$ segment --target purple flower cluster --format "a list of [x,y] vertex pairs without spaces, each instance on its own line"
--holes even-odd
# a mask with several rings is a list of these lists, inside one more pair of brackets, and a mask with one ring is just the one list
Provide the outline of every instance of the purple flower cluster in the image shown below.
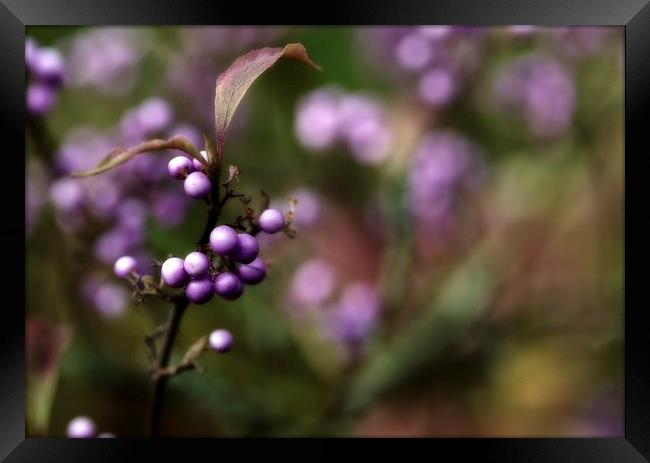
[[480,62],[483,30],[479,28],[444,26],[420,26],[418,27],[387,27],[360,29],[359,34],[360,44],[372,63],[384,70],[388,68],[387,75],[393,74],[394,79],[410,88],[415,88],[420,99],[434,109],[444,108],[459,94],[462,88],[474,74]]
[[61,86],[65,76],[66,66],[62,55],[57,49],[49,47],[40,47],[33,38],[27,38],[25,44],[25,56],[26,68],[28,72],[28,82],[26,94],[26,106],[29,113],[35,116],[42,116],[50,111],[56,103],[56,92]]
[[525,119],[528,129],[533,135],[544,138],[552,138],[563,134],[571,124],[575,107],[575,85],[570,71],[558,61],[546,56],[536,55],[527,55],[509,63],[501,72],[494,84],[494,93],[498,105],[510,113],[514,112]]
[[450,131],[439,131],[428,133],[415,151],[408,181],[408,203],[412,214],[418,224],[431,231],[445,231],[453,222],[456,196],[460,190],[476,188],[483,179],[484,171],[479,150],[475,145],[458,134]]
[[321,153],[339,143],[345,144],[356,160],[366,164],[379,164],[387,158],[391,145],[391,133],[386,113],[378,101],[368,95],[351,93],[346,93],[334,87],[327,87],[311,92],[299,102],[296,112],[294,127],[296,136],[302,145],[314,153]]
[[147,49],[145,44],[150,43],[148,39],[148,31],[142,29],[120,28],[97,28],[83,32],[74,37],[67,55],[71,86],[91,88],[102,94],[110,95],[121,94],[130,90],[137,80],[138,66]]
[[111,281],[105,276],[98,272],[89,275],[82,280],[81,289],[82,299],[97,311],[98,314],[104,318],[109,319],[117,318],[123,314],[128,306],[130,296],[128,291],[121,286]]
[[[169,136],[179,134],[185,135],[194,143],[201,143],[200,134],[191,126],[181,123],[175,125],[173,110],[167,102],[157,97],[152,97],[126,112],[119,126],[102,131],[88,127],[81,127],[69,132],[55,155],[54,168],[61,177],[53,181],[49,187],[49,199],[54,208],[55,218],[64,231],[81,236],[87,236],[89,230],[100,230],[92,232],[94,243],[90,246],[100,266],[112,266],[120,256],[131,255],[137,264],[136,271],[147,273],[151,260],[146,248],[146,223],[151,218],[164,227],[174,227],[183,220],[190,203],[186,195],[167,186],[165,181],[169,157],[161,153],[143,153],[130,162],[103,175],[86,179],[75,179],[67,176],[70,172],[93,168],[104,155],[116,146],[132,146],[148,138]],[[121,314],[129,298],[122,294],[123,289],[105,288],[98,295],[85,298],[102,314]]]
[[374,329],[380,313],[381,303],[376,287],[364,282],[355,282],[345,287],[334,301],[331,300],[336,296],[337,284],[337,277],[334,268],[326,261],[316,258],[303,263],[295,273],[289,288],[287,300],[288,306],[294,315],[304,320],[306,316],[317,323],[317,327],[325,337],[340,343],[352,354],[359,354],[358,350],[368,338]]
[[326,330],[332,338],[349,347],[356,347],[365,341],[374,329],[380,313],[381,304],[378,292],[374,286],[360,282],[355,282],[346,287],[342,292],[337,303],[326,312],[327,320]]

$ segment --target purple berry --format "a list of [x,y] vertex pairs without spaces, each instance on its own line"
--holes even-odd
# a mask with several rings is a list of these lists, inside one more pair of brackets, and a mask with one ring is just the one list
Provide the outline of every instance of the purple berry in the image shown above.
[[136,259],[130,256],[123,256],[116,260],[114,267],[114,271],[115,275],[119,278],[124,278],[133,272],[135,272],[137,268],[137,263]]
[[185,293],[187,298],[193,303],[198,304],[203,304],[207,302],[212,298],[214,291],[213,282],[210,277],[207,275],[198,279],[191,280],[187,285]]
[[214,284],[214,291],[227,300],[233,300],[239,297],[243,292],[243,285],[240,279],[235,274],[228,272],[220,273],[215,279]]
[[67,428],[67,436],[71,438],[89,438],[94,436],[96,432],[96,428],[94,422],[90,418],[83,416],[79,416],[70,421]]
[[259,218],[259,224],[261,229],[265,232],[271,234],[276,233],[280,231],[285,227],[286,221],[284,216],[280,210],[271,208],[263,211]]
[[191,160],[185,156],[176,156],[169,161],[168,166],[168,171],[170,175],[174,178],[179,179],[183,179],[190,173],[194,171],[194,168]]
[[238,236],[235,230],[230,227],[225,225],[222,225],[215,228],[211,233],[209,239],[212,250],[219,254],[224,255],[232,253],[238,245]]
[[229,331],[222,329],[217,329],[212,332],[209,336],[209,344],[210,348],[219,353],[223,353],[227,352],[231,349],[234,342],[233,336]]
[[262,259],[258,257],[254,261],[247,265],[243,264],[237,264],[237,271],[238,275],[242,282],[249,284],[256,284],[260,282],[265,278],[266,274],[266,265]]
[[[206,171],[206,167],[199,161],[193,158],[192,161],[193,166],[195,171],[201,171],[205,172]],[[207,151],[201,149],[200,153],[202,156],[206,161],[208,160]]]
[[187,176],[184,182],[184,189],[187,195],[195,199],[201,199],[207,196],[211,189],[211,184],[210,180],[206,174],[202,172],[193,172]]
[[259,251],[259,246],[257,240],[253,236],[243,233],[238,235],[238,240],[237,245],[232,254],[235,260],[240,263],[249,264],[253,262],[258,255]]
[[200,252],[190,252],[186,257],[184,261],[184,268],[187,274],[193,277],[197,277],[206,274],[209,268],[210,261],[208,257],[204,254]]
[[188,276],[184,268],[184,260],[180,258],[174,257],[166,260],[161,267],[161,276],[165,284],[173,288],[179,288],[185,285],[188,280]]

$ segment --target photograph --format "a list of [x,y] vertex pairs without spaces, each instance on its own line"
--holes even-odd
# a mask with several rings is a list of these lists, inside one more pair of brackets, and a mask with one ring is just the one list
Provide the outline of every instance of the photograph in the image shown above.
[[624,437],[625,380],[624,225],[625,171],[625,26],[470,26],[425,24],[391,26],[102,26],[28,25],[25,29],[25,436],[73,438],[178,437]]

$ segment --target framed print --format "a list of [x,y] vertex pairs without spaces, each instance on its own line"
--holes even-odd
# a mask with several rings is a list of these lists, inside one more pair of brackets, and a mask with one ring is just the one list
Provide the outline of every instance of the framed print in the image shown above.
[[[3,188],[5,195],[7,267],[2,387],[3,430],[0,450],[7,461],[117,461],[244,449],[286,451],[305,445],[338,456],[338,445],[397,451],[446,452],[490,461],[647,461],[650,451],[650,354],[643,266],[647,215],[643,213],[649,96],[650,7],[643,1],[495,2],[351,2],[306,10],[201,2],[48,2],[1,0],[3,110],[6,148]],[[24,202],[18,199],[18,171],[24,172]],[[26,256],[14,245],[24,238]]]

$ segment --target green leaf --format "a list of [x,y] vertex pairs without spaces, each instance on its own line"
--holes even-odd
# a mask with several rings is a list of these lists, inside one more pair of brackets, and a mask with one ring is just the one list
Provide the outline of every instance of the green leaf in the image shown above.
[[320,70],[319,66],[311,61],[304,46],[299,43],[287,44],[284,48],[264,48],[251,51],[237,59],[226,71],[219,76],[216,82],[215,103],[215,118],[217,138],[217,152],[219,157],[223,151],[223,147],[226,131],[240,102],[247,91],[257,78],[276,63],[281,58],[296,60],[302,62]]
[[120,148],[114,150],[107,154],[94,169],[87,171],[78,171],[71,174],[72,177],[85,177],[97,175],[125,163],[139,154],[152,151],[172,149],[178,149],[188,154],[199,161],[207,167],[207,162],[195,147],[191,143],[187,138],[180,136],[175,136],[167,140],[159,139],[154,139],[140,143],[140,144],[128,149]]

